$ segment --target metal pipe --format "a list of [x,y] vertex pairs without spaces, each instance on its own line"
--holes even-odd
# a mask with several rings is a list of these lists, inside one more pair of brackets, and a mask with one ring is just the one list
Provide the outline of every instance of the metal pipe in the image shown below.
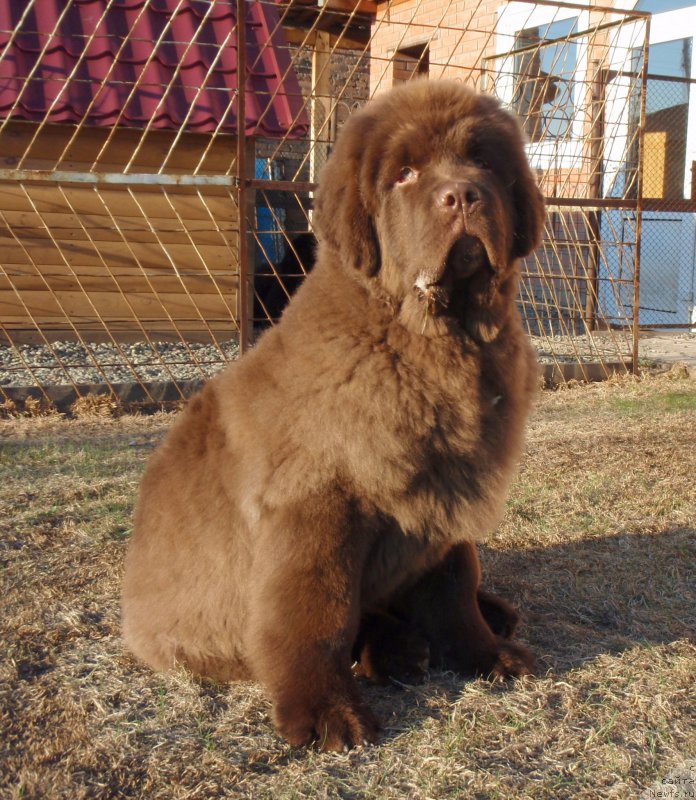
[[237,171],[238,178],[237,190],[239,230],[238,251],[238,272],[239,276],[238,297],[238,325],[240,333],[240,354],[244,354],[249,344],[249,310],[247,216],[247,194],[246,109],[246,98],[245,91],[247,62],[246,51],[246,0],[237,0],[236,6],[237,20]]
[[261,179],[253,178],[246,181],[246,185],[250,188],[264,191],[273,191],[295,193],[311,192],[317,190],[318,184],[314,182]]
[[557,0],[521,0],[529,5],[542,6],[550,6],[555,8],[570,9],[576,9],[580,11],[596,11],[611,14],[621,15],[626,19],[636,18],[636,20],[643,18],[648,20],[651,16],[651,12],[632,10],[626,10],[614,7],[601,5],[593,5],[588,8],[588,3],[574,2],[560,2]]
[[[590,91],[590,166],[589,187],[591,197],[598,199],[602,197],[604,127],[603,122],[604,94],[604,79],[605,73],[599,60],[592,60],[592,79]],[[599,274],[601,227],[599,211],[593,209],[588,215],[588,223],[590,244],[585,304],[585,323],[589,332],[596,328],[597,307],[599,288],[598,278]]]
[[641,83],[641,93],[640,114],[638,136],[638,161],[636,223],[636,241],[634,279],[632,347],[632,371],[634,375],[638,374],[640,315],[640,277],[643,200],[643,172],[644,138],[646,119],[646,102],[649,59],[650,17],[647,17],[643,47],[643,71]]
[[39,182],[65,184],[73,183],[94,185],[99,184],[169,186],[211,186],[236,187],[239,183],[237,176],[143,173],[82,172],[63,170],[46,170],[12,169],[1,168],[0,173],[0,181],[4,180],[16,182]]

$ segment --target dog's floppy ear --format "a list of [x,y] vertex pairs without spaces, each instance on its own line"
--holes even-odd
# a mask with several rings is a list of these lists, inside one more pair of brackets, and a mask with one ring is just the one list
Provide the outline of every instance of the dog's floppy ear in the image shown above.
[[321,174],[314,204],[313,227],[319,241],[340,252],[341,262],[368,275],[374,275],[379,270],[380,260],[379,245],[368,204],[369,200],[364,194],[361,183],[368,185],[367,192],[373,189],[370,176],[366,174],[368,159],[366,153],[370,146],[370,135],[374,120],[364,112],[359,112],[347,121],[340,133],[335,147]]
[[546,216],[544,199],[529,168],[525,163],[519,171],[513,189],[513,193],[516,216],[516,224],[513,242],[513,257],[522,258],[530,254],[541,242]]

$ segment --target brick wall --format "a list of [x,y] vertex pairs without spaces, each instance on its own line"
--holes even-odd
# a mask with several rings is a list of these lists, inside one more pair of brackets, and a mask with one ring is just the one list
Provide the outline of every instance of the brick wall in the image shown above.
[[495,48],[494,32],[497,19],[497,10],[501,5],[499,0],[478,3],[472,11],[470,0],[408,0],[388,9],[385,3],[379,6],[373,34],[370,79],[372,91],[379,92],[392,86],[394,78],[394,58],[401,51],[427,46],[430,77],[448,77],[471,82],[474,86],[479,86],[483,57],[494,54]]

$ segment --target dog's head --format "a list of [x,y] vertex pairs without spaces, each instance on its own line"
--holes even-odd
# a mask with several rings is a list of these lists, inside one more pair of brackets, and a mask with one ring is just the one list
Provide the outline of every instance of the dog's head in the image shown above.
[[404,85],[373,100],[345,124],[321,179],[315,206],[314,226],[321,243],[337,251],[337,261],[379,281],[407,316],[425,312],[458,317],[478,338],[491,339],[501,326],[492,323],[499,305],[516,291],[516,260],[530,253],[540,240],[545,216],[543,200],[527,163],[519,123],[490,96],[480,95],[453,81],[420,81]]

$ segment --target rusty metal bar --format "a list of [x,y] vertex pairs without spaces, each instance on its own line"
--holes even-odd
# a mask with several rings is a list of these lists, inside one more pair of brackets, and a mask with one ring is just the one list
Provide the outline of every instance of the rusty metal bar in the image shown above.
[[649,62],[650,17],[646,18],[643,48],[643,73],[641,83],[640,115],[638,137],[638,152],[636,240],[635,253],[634,279],[633,320],[633,373],[638,374],[640,315],[640,264],[642,239],[644,166],[644,137],[646,124],[647,102],[647,89]]
[[675,330],[679,329],[686,330],[690,330],[694,328],[694,322],[689,322],[687,323],[667,323],[651,324],[645,323],[638,326],[640,330],[647,330],[666,329]]
[[[548,207],[556,207],[581,208],[595,210],[609,209],[620,210],[637,210],[639,206],[637,199],[604,197],[599,199],[587,198],[568,198],[545,195],[545,201]],[[696,200],[668,200],[643,198],[641,202],[642,212],[675,212],[696,213]]]
[[[606,209],[625,210],[636,210],[638,206],[637,199],[604,197],[598,198],[560,197],[545,194],[545,202],[548,207],[559,207],[598,210]],[[319,185],[315,182],[271,180],[253,178],[245,181],[247,187],[260,190],[294,193],[299,193],[315,191]],[[696,200],[668,200],[643,198],[642,207],[644,212],[672,211],[687,212],[696,212]],[[236,185],[233,180],[230,184],[214,183],[210,185]],[[4,171],[0,170],[0,179]],[[189,185],[196,185],[195,180]],[[210,176],[216,178],[221,176]]]
[[246,30],[246,0],[237,0],[236,6],[237,16],[237,157],[236,163],[238,176],[237,191],[239,229],[238,254],[239,285],[238,290],[238,324],[240,332],[240,353],[244,354],[250,343],[249,286],[247,226],[247,196],[248,182],[246,124],[246,79],[247,75]]
[[[604,72],[598,59],[592,62],[592,72],[590,94],[591,123],[590,142],[590,159],[591,163],[590,184],[590,192],[593,197],[600,198],[602,193],[603,133],[603,98]],[[598,282],[600,255],[599,251],[600,233],[599,211],[593,210],[590,215],[589,221],[590,236],[593,240],[590,245],[590,255],[586,288],[585,323],[589,330],[595,329],[598,297]]]
[[635,210],[637,204],[634,199],[624,198],[603,198],[599,199],[593,198],[568,198],[545,195],[545,201],[548,207],[565,207],[570,208],[601,209],[606,208],[626,210]]
[[607,6],[597,5],[577,2],[558,2],[555,0],[520,0],[524,3],[537,6],[544,6],[556,8],[571,9],[575,9],[581,11],[586,11],[590,10],[607,14],[620,15],[626,19],[649,19],[651,16],[651,12],[647,12],[634,10],[628,10]]
[[319,184],[314,182],[271,180],[253,178],[246,181],[246,185],[250,188],[257,189],[263,191],[272,191],[287,192],[295,194],[298,193],[315,191]]
[[143,173],[97,172],[85,172],[62,170],[37,170],[0,168],[0,181],[57,183],[128,185],[161,186],[203,186],[236,187],[238,183],[238,176],[218,175]]

